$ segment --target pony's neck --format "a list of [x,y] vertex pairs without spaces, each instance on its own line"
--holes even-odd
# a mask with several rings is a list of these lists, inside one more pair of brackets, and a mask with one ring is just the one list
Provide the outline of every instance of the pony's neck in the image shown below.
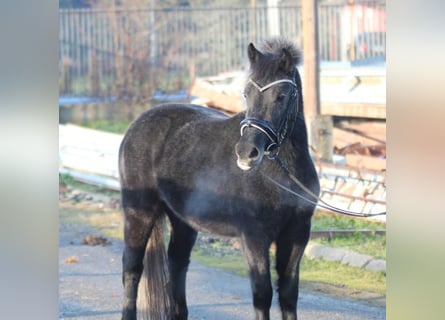
[[299,112],[297,116],[294,124],[292,130],[286,140],[287,141],[295,148],[297,149],[308,148],[308,138],[307,129],[303,113]]

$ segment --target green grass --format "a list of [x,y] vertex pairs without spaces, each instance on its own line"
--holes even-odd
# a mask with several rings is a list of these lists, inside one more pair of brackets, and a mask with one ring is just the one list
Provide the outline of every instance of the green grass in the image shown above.
[[241,276],[248,276],[246,265],[243,256],[239,254],[227,255],[223,257],[218,257],[213,255],[209,255],[201,248],[195,247],[192,252],[192,259],[200,263],[210,267],[220,268],[234,273]]
[[[384,295],[386,291],[386,277],[384,273],[371,271],[340,264],[342,263],[328,261],[320,259],[310,259],[303,257],[300,267],[300,279],[302,283],[309,283],[313,282],[322,283],[326,285],[336,286],[355,291],[366,291]],[[231,254],[233,255],[216,256],[210,253],[208,249],[199,247],[195,247],[192,253],[192,259],[210,267],[220,268],[241,276],[248,276],[247,266],[241,253],[239,252]],[[275,269],[272,266],[271,271],[272,278],[274,282],[277,278]],[[271,251],[271,265],[274,266],[274,253]]]
[[370,255],[377,259],[386,259],[386,235],[366,235],[358,233],[349,236],[337,236],[332,239],[323,238],[315,239],[312,241],[328,246],[335,247],[339,247],[352,250],[360,253]]
[[[331,239],[325,238],[319,238],[312,240],[318,243],[328,246],[345,248],[364,254],[370,255],[377,259],[386,259],[386,235],[372,234],[364,234],[357,232],[350,235],[337,235]],[[318,211],[314,216],[312,220],[312,231],[331,230],[385,230],[386,226],[385,224],[364,218],[354,218]]]
[[[300,280],[311,288],[313,283],[320,283],[324,285],[340,287],[350,291],[364,291],[384,295],[386,291],[386,275],[382,272],[376,272],[349,266],[337,262],[327,261],[320,259],[310,259],[303,257],[300,268]],[[247,267],[241,252],[235,252],[229,248],[221,248],[221,243],[216,241],[204,247],[196,245],[192,253],[192,259],[209,266],[221,268],[242,276],[247,276]],[[313,240],[328,246],[347,248],[364,254],[368,254],[376,258],[386,259],[386,235],[354,233],[348,236],[335,236],[332,240],[321,238]],[[384,224],[367,219],[346,217],[319,211],[314,216],[312,223],[312,230],[357,230],[361,229],[372,230],[381,230],[386,228]],[[271,249],[271,265],[274,266],[274,253]],[[276,279],[275,268],[271,268],[272,278]]]
[[368,219],[364,218],[359,218],[349,217],[337,214],[328,213],[323,211],[316,211],[312,219],[312,231],[329,230],[356,230],[361,229],[376,230],[380,230],[385,229],[385,224]]
[[104,195],[120,198],[120,192],[107,189],[102,187],[84,183],[77,181],[71,176],[68,174],[59,174],[59,183],[62,183],[75,189],[78,189],[87,192],[97,193],[106,194]]
[[385,294],[386,290],[386,275],[381,272],[375,272],[362,269],[341,264],[337,262],[333,262],[320,259],[308,259],[307,257],[303,257],[300,268],[300,278],[302,281],[319,282],[330,284],[343,287],[354,290],[360,290],[374,292],[380,294]]

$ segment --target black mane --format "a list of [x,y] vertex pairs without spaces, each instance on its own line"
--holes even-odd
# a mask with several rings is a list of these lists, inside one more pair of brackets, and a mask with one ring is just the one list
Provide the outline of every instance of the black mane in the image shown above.
[[258,45],[258,50],[263,54],[262,59],[258,60],[258,64],[251,65],[250,76],[258,80],[265,79],[268,75],[273,74],[277,74],[280,65],[280,61],[284,50],[290,54],[292,63],[292,67],[295,68],[301,63],[302,59],[302,54],[300,50],[290,41],[286,38],[282,37],[275,37],[267,39]]

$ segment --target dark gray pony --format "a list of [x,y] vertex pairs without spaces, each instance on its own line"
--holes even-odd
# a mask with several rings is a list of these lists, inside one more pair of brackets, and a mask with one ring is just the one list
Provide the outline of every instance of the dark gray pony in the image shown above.
[[[190,104],[170,104],[157,107],[143,113],[129,128],[120,147],[119,164],[122,193],[122,203],[125,217],[123,267],[124,301],[122,319],[136,319],[136,299],[142,272],[146,272],[145,312],[153,319],[188,319],[185,291],[186,274],[192,249],[199,231],[240,238],[249,271],[256,319],[268,319],[273,292],[271,283],[269,253],[272,242],[276,244],[276,269],[279,276],[277,287],[283,319],[296,319],[300,261],[309,238],[313,205],[282,190],[270,181],[269,177],[298,192],[303,192],[290,185],[289,180],[276,158],[279,151],[279,158],[298,179],[315,194],[319,194],[319,182],[308,149],[300,76],[296,67],[301,60],[300,53],[292,43],[282,38],[274,38],[264,42],[257,50],[252,43],[247,47],[250,64],[250,77],[245,87],[247,110],[231,117],[214,110]],[[167,255],[163,247],[162,222],[166,215],[170,220],[171,232]]]

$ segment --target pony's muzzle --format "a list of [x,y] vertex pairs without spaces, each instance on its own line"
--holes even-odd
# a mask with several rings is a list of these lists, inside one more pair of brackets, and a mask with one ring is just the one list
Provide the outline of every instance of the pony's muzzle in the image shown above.
[[249,170],[254,167],[260,164],[263,158],[264,154],[264,150],[253,145],[252,144],[244,143],[240,141],[235,145],[235,150],[237,157],[237,165],[240,169],[245,170]]

